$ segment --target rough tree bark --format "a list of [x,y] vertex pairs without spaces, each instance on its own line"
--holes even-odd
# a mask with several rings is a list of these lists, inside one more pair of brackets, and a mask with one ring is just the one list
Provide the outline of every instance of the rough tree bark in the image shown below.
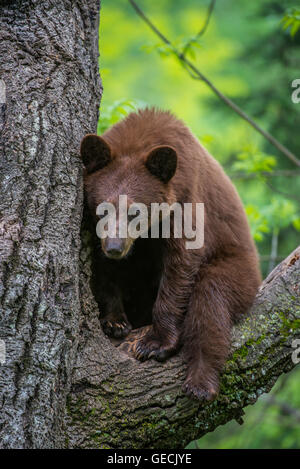
[[203,406],[185,396],[180,390],[186,367],[180,354],[162,365],[152,361],[141,364],[127,354],[122,345],[117,348],[102,333],[98,319],[98,310],[89,286],[91,271],[91,238],[83,222],[81,249],[79,232],[82,210],[82,176],[78,148],[82,135],[95,130],[101,89],[97,69],[98,2],[81,0],[43,1],[1,2],[1,78],[6,83],[7,103],[2,110],[0,204],[0,297],[1,319],[0,338],[6,342],[6,363],[0,367],[0,448],[45,448],[52,447],[89,448],[181,448],[189,441],[234,418],[240,420],[245,405],[255,402],[260,394],[269,391],[279,375],[293,368],[291,343],[295,337],[299,337],[300,315],[299,277],[300,261],[300,248],[271,273],[259,293],[252,310],[233,333],[233,353],[223,374],[221,394],[215,402]]
[[71,374],[77,346],[80,314],[79,273],[80,229],[82,209],[82,172],[78,148],[83,135],[96,129],[101,89],[98,73],[98,40],[99,0],[63,0],[59,2],[52,0],[0,1],[0,78],[6,86],[6,105],[2,105],[1,123],[0,212],[0,301],[1,321],[0,338],[6,342],[6,364],[1,366],[0,387],[0,447],[58,447],[64,444],[61,428],[67,393],[70,387]]

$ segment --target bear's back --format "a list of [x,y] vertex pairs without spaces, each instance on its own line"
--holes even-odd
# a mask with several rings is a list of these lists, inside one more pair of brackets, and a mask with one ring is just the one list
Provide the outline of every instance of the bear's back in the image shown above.
[[176,151],[178,159],[176,174],[167,185],[171,185],[177,201],[181,203],[189,202],[196,203],[203,202],[205,206],[207,240],[211,239],[213,245],[231,243],[234,238],[236,243],[246,244],[254,250],[254,245],[250,235],[247,221],[241,200],[235,188],[221,166],[200,143],[185,124],[169,112],[151,108],[147,108],[129,114],[126,118],[113,126],[103,134],[103,138],[110,144],[113,153],[120,157],[127,157],[135,159],[144,159],[155,146],[166,145],[173,147]]

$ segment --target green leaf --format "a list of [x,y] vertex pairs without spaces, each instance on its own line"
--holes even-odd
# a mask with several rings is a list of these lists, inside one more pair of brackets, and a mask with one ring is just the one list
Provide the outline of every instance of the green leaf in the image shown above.
[[299,29],[300,27],[300,21],[295,20],[292,26],[290,33],[293,38]]
[[266,217],[260,212],[258,208],[253,205],[249,205],[245,207],[246,212],[249,222],[252,236],[256,241],[260,242],[264,240],[264,234],[268,233],[270,231]]
[[107,130],[111,126],[116,123],[123,118],[127,116],[130,112],[146,106],[146,103],[139,100],[133,100],[124,99],[113,102],[110,106],[104,107],[106,106],[101,106],[100,111],[100,118],[98,124],[97,133],[101,134]]
[[292,8],[287,11],[285,15],[282,19],[281,21],[283,24],[282,28],[284,29],[282,30],[288,30],[286,29],[290,28],[290,33],[291,37],[294,37],[300,28],[300,10],[296,8]]
[[294,228],[298,231],[300,231],[300,217],[296,218],[293,220],[293,224]]
[[275,156],[268,155],[262,152],[255,147],[250,145],[245,147],[243,152],[237,155],[238,160],[232,166],[233,170],[242,171],[250,174],[254,173],[258,174],[264,172],[271,172],[275,167],[277,163]]

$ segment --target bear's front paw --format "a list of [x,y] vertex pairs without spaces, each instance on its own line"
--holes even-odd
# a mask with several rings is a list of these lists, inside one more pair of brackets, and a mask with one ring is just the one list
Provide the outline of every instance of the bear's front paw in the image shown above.
[[218,386],[216,383],[212,383],[208,378],[206,381],[204,377],[194,376],[188,376],[183,386],[183,390],[188,396],[196,399],[203,402],[207,401],[211,401],[215,399],[218,393]]
[[165,342],[160,338],[156,336],[153,330],[152,326],[150,326],[147,333],[142,337],[134,343],[133,352],[135,357],[141,361],[144,361],[151,358],[154,358],[158,361],[163,361],[175,354],[178,348],[177,344],[172,344]]
[[100,322],[104,333],[110,337],[119,338],[123,338],[127,336],[131,330],[132,328],[131,324],[125,319],[120,319],[119,321],[115,321],[103,318],[104,319],[100,319]]

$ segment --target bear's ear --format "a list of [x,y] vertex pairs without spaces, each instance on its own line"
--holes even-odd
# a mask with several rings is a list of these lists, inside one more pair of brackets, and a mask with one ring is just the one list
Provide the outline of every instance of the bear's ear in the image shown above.
[[86,167],[87,173],[91,173],[103,168],[111,161],[111,150],[109,146],[102,137],[92,134],[87,134],[82,140],[81,144],[80,151],[84,166]]
[[162,182],[167,183],[174,175],[176,171],[177,163],[177,154],[175,150],[171,147],[167,146],[160,146],[153,149],[148,155],[145,163],[147,168],[150,172],[152,174],[161,180]]

